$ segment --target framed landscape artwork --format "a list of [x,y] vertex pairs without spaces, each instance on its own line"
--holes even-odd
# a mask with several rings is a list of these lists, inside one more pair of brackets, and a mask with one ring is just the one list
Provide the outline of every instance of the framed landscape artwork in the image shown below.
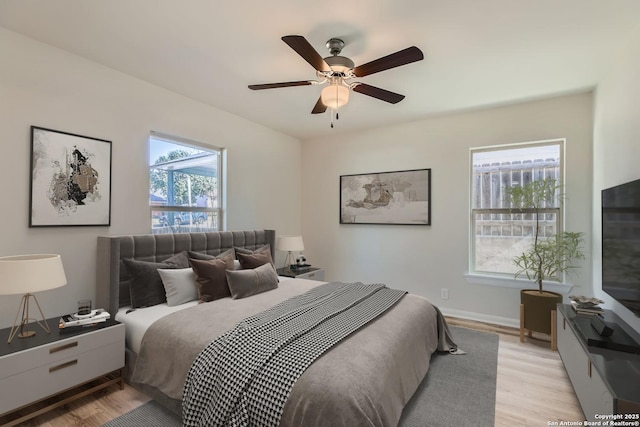
[[383,172],[340,176],[340,224],[387,224],[410,225],[431,225],[431,169],[418,169],[412,170],[389,172]]
[[32,126],[31,131],[31,174],[29,227],[76,226],[110,226],[111,158],[111,145],[110,141]]

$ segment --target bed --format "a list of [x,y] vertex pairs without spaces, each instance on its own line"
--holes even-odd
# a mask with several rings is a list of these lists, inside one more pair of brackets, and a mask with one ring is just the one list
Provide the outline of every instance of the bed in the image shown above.
[[[183,386],[193,362],[208,344],[249,316],[257,315],[274,306],[333,284],[280,277],[276,289],[239,299],[223,298],[200,304],[194,301],[173,308],[164,304],[131,311],[128,286],[131,279],[124,261],[131,259],[150,262],[161,262],[187,250],[216,256],[232,248],[243,248],[251,252],[269,245],[274,260],[275,230],[248,230],[164,235],[103,236],[98,237],[97,304],[107,309],[114,318],[125,323],[127,340],[126,359],[126,376],[135,386],[178,415],[182,415]],[[293,383],[279,419],[280,426],[396,426],[403,409],[428,371],[431,354],[436,351],[447,351],[454,345],[447,333],[447,327],[438,309],[421,296],[406,294],[380,315],[318,356]]]

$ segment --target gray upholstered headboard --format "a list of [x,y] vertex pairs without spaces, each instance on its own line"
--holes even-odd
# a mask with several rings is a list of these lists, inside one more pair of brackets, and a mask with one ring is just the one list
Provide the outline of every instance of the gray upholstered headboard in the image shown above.
[[241,247],[253,250],[266,244],[270,244],[272,259],[275,259],[275,230],[251,230],[247,231],[230,231],[199,233],[129,235],[117,236],[98,236],[97,273],[96,306],[107,309],[113,318],[122,302],[129,300],[128,280],[129,276],[122,260],[130,258],[139,260],[160,262],[182,251],[195,251],[215,255],[233,247]]

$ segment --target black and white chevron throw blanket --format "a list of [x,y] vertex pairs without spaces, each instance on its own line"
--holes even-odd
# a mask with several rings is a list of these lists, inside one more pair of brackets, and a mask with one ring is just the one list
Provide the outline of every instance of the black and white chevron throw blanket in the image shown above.
[[185,382],[183,401],[183,422],[185,426],[278,426],[287,399],[294,384],[311,363],[340,341],[383,313],[399,301],[406,292],[390,289],[380,284],[345,283],[333,282],[318,286],[308,292],[285,301],[261,313],[247,318],[209,344],[193,362]]

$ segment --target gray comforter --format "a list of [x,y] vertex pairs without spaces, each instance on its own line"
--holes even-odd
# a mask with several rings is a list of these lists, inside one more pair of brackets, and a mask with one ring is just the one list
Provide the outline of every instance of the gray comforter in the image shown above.
[[[351,335],[316,360],[295,383],[282,415],[280,426],[396,426],[404,406],[414,392],[428,370],[430,355],[436,350],[446,351],[450,346],[446,334],[437,332],[446,330],[446,325],[438,310],[422,297],[409,294],[404,296],[394,307],[359,331]],[[260,312],[288,298],[306,292],[319,282],[296,279],[282,281],[278,289],[239,300],[223,299],[181,311],[154,322],[145,335],[132,380],[156,388],[173,399],[181,399],[184,382],[191,363],[207,344],[246,317]]]

